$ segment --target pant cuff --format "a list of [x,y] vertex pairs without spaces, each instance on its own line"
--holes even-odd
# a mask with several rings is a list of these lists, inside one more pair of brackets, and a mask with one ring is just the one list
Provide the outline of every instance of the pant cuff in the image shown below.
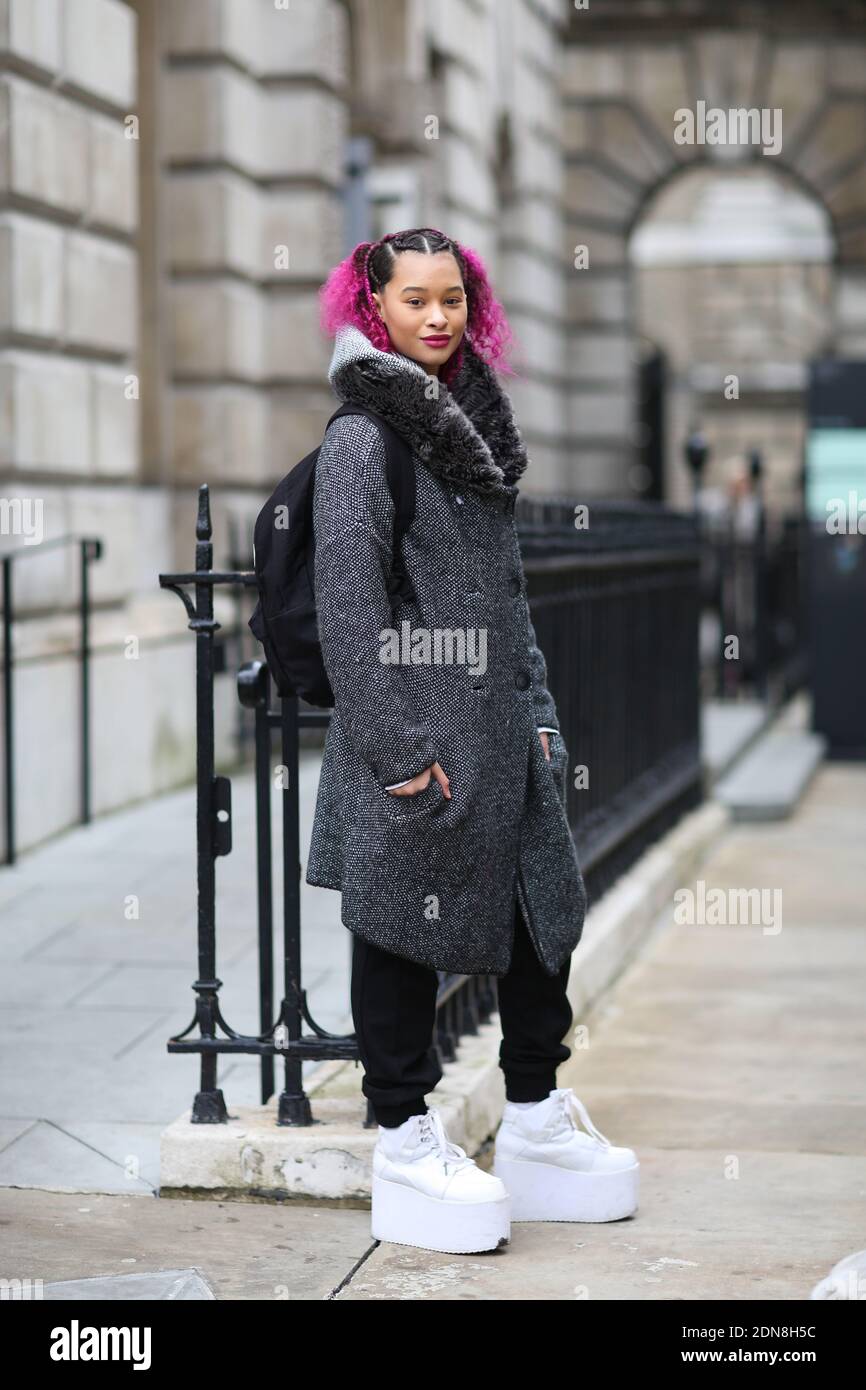
[[550,1078],[543,1080],[532,1078],[516,1078],[512,1080],[506,1080],[506,1099],[511,1102],[522,1103],[531,1103],[547,1099],[549,1092],[557,1087],[555,1075]]
[[398,1105],[392,1106],[384,1106],[373,1103],[373,1110],[377,1123],[385,1127],[398,1127],[414,1115],[426,1113],[428,1109],[424,1097]]

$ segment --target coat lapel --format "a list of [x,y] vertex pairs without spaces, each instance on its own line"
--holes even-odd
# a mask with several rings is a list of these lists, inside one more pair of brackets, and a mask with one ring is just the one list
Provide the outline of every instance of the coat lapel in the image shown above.
[[446,483],[498,498],[517,492],[516,484],[529,463],[526,448],[513,417],[510,399],[490,366],[476,353],[466,337],[463,343],[463,363],[452,389],[429,375],[419,363],[401,353],[380,351],[354,324],[338,329],[328,378],[341,400],[365,405],[381,413],[407,441],[420,461]]

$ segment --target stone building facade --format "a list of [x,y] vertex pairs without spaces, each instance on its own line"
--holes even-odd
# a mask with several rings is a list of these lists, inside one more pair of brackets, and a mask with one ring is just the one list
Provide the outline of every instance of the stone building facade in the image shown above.
[[[330,345],[317,330],[316,293],[328,270],[358,239],[400,226],[429,223],[451,231],[486,257],[518,340],[513,398],[534,466],[527,489],[634,497],[636,323],[629,240],[653,194],[687,167],[714,157],[708,147],[675,143],[672,113],[701,99],[783,105],[788,133],[781,161],[829,210],[836,239],[831,341],[840,352],[866,351],[866,41],[855,5],[728,3],[721,31],[718,6],[543,0],[0,0],[0,494],[3,550],[33,549],[15,568],[15,747],[19,845],[33,844],[75,821],[78,790],[75,550],[44,549],[24,532],[25,505],[41,504],[43,539],[84,534],[102,539],[105,554],[93,567],[93,807],[97,814],[185,781],[194,774],[194,647],[179,600],[158,588],[159,572],[192,567],[197,486],[211,484],[217,564],[229,559],[230,522],[244,538],[267,487],[317,441],[334,402],[325,380]],[[224,756],[231,752],[236,697],[230,673],[219,680],[218,731]],[[226,598],[218,613],[230,625],[235,610]]]

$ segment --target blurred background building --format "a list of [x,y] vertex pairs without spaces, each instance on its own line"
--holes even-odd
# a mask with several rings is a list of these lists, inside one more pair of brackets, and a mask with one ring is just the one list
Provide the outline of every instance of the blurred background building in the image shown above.
[[[614,0],[372,0],[5,0],[0,6],[0,427],[3,552],[28,552],[7,568],[14,601],[16,810],[19,845],[33,844],[77,819],[81,550],[61,537],[93,537],[103,548],[89,565],[92,810],[98,814],[194,776],[194,674],[181,606],[157,587],[157,573],[191,568],[197,487],[207,481],[214,501],[216,564],[246,564],[252,518],[277,477],[318,442],[334,401],[325,378],[331,346],[318,329],[316,292],[332,265],[359,240],[418,223],[443,227],[486,257],[516,335],[518,380],[508,383],[532,461],[525,491],[692,505],[693,485],[682,446],[699,426],[709,449],[701,485],[724,500],[748,487],[748,451],[759,450],[770,517],[801,509],[807,366],[814,355],[866,355],[866,12],[862,3]],[[699,103],[782,112],[782,149],[770,156],[757,145],[676,143],[676,111]],[[218,696],[218,739],[229,748],[237,697],[227,678]],[[26,503],[42,506],[42,544],[25,533]],[[218,613],[231,626],[236,611],[226,598]]]

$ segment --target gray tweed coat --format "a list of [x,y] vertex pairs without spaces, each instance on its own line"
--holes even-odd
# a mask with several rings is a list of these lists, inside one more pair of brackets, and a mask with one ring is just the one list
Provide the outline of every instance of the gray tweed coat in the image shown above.
[[[517,893],[542,968],[553,976],[581,939],[586,905],[585,887],[565,812],[565,778],[570,755],[560,732],[549,734],[551,761],[546,760],[537,729],[560,727],[530,615],[513,513],[519,478],[529,462],[509,401],[493,370],[465,343],[463,365],[451,391],[403,353],[379,351],[358,328],[346,326],[338,332],[328,378],[340,399],[369,405],[384,415],[411,444],[416,473],[417,507],[402,549],[417,601],[390,604],[384,583],[390,570],[394,507],[386,483],[384,450],[374,425],[364,417],[341,417],[328,428],[317,462],[314,514],[316,540],[315,589],[320,640],[335,699],[325,745],[305,882],[342,891],[342,921],[349,930],[384,949],[436,969],[474,974],[505,974],[511,959]],[[417,794],[397,796],[385,789],[417,775],[437,760],[450,778],[450,801],[434,778]],[[382,641],[387,629],[396,634],[390,648]]]

